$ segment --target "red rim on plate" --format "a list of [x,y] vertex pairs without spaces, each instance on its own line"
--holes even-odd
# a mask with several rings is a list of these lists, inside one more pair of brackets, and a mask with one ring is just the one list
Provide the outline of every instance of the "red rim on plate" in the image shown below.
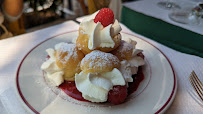
[[[17,91],[19,94],[25,105],[26,103],[27,107],[31,109],[34,113],[38,114],[40,113],[36,111],[27,101],[23,95],[20,88],[19,81],[19,72],[22,64],[28,55],[36,48],[43,43],[55,37],[65,34],[78,31],[79,30],[74,30],[76,31],[72,31],[59,34],[49,38],[40,43],[31,49],[24,57],[21,61],[18,67],[16,77],[16,83]],[[174,81],[173,88],[171,94],[166,102],[155,114],[157,114],[165,110],[167,106],[168,105],[170,104],[174,97],[177,86],[176,81],[177,81],[176,78],[175,73],[173,67],[171,63],[165,54],[158,48],[149,42],[143,39],[139,38],[139,37],[128,33],[122,32],[122,33],[130,35],[138,38],[148,43],[154,47],[158,50],[159,50],[159,52],[163,54],[163,55],[167,60],[170,65],[173,72],[173,76],[174,80],[173,83]]]

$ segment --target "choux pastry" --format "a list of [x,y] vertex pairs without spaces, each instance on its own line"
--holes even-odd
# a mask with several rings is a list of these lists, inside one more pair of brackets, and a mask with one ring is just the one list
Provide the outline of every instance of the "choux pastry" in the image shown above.
[[112,51],[110,52],[114,55],[117,56],[120,61],[125,60],[127,60],[131,58],[132,57],[133,49],[133,45],[123,40],[122,40],[119,46],[119,47]]
[[106,53],[101,51],[95,50],[85,56],[82,60],[81,63],[81,70],[85,73],[102,73],[111,71],[115,68],[119,68],[120,66],[120,62],[118,58],[112,54],[110,53]]
[[75,73],[79,73],[81,71],[80,67],[80,63],[84,56],[84,54],[79,50],[77,48],[75,44],[69,44],[65,43],[61,45],[56,49],[56,62],[57,66],[61,69],[64,69],[64,79],[70,81],[74,81],[75,77]]

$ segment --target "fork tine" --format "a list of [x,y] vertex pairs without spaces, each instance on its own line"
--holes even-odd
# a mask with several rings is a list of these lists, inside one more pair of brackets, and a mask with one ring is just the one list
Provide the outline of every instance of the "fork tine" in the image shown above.
[[192,86],[202,101],[203,101],[203,96],[202,98],[203,95],[199,87],[199,83],[196,82],[194,78],[195,78],[192,72],[189,77],[189,80]]
[[198,77],[194,71],[192,71],[192,73],[195,78],[194,78],[197,82],[198,83],[199,83],[201,90],[203,90],[202,86],[203,86],[202,82],[200,81]]

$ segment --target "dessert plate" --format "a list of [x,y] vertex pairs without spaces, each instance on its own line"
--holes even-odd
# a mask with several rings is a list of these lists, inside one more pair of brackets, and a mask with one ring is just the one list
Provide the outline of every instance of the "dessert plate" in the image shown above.
[[48,48],[54,48],[55,44],[62,42],[70,42],[79,35],[77,31],[58,35],[48,39],[40,43],[27,53],[21,62],[17,70],[16,77],[16,89],[19,99],[22,103],[25,108],[32,113],[36,113],[47,114],[45,113],[54,114],[78,113],[89,114],[98,114],[109,113],[113,114],[124,113],[132,114],[137,113],[162,113],[169,107],[173,100],[175,96],[177,87],[177,82],[175,74],[172,66],[166,56],[157,48],[148,42],[136,36],[131,35],[126,33],[121,33],[122,38],[130,38],[133,40],[137,41],[136,48],[142,49],[144,54],[146,63],[143,67],[143,71],[145,78],[138,87],[137,91],[130,95],[125,102],[119,105],[113,105],[106,103],[102,103],[98,104],[94,103],[78,101],[68,96],[62,91],[56,87],[50,85],[40,68],[42,63],[44,62],[47,56],[45,50]]

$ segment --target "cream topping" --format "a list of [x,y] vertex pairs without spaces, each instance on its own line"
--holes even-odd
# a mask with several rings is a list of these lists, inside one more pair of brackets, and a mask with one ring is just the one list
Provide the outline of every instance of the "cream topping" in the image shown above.
[[113,48],[115,44],[115,43],[112,38],[112,36],[116,35],[117,34],[121,31],[121,28],[118,21],[116,19],[114,23],[107,26],[108,27],[103,27],[103,25],[99,22],[95,23],[94,20],[95,17],[98,12],[95,13],[91,16],[90,16],[85,19],[80,23],[80,27],[84,30],[83,34],[87,34],[89,37],[88,47],[91,51],[92,50],[98,47],[109,47]]
[[45,71],[48,78],[50,80],[57,86],[58,86],[62,83],[64,82],[63,76],[64,72],[64,71],[57,66],[56,63],[55,50],[51,48],[47,49],[46,51],[50,57],[49,59],[44,62],[41,66],[41,69]]
[[58,86],[64,82],[64,77],[63,79],[64,71],[59,71],[54,73],[53,73],[49,75],[47,75],[48,79],[52,81],[56,86]]
[[124,61],[121,61],[121,65],[119,69],[123,76],[126,82],[133,82],[132,74],[132,70],[130,65],[129,62],[125,61],[127,60],[122,60]]
[[103,102],[107,101],[109,89],[110,91],[114,85],[125,85],[125,81],[121,73],[118,69],[114,68],[111,72],[101,73],[88,73],[88,74],[81,72],[75,76],[75,81],[77,89],[82,93],[83,98],[92,102]]
[[133,80],[132,75],[137,74],[138,68],[140,66],[144,65],[145,63],[144,59],[139,56],[136,55],[141,52],[143,51],[139,49],[137,49],[135,48],[137,43],[137,42],[132,40],[129,38],[125,38],[124,40],[129,43],[133,45],[133,53],[131,59],[127,60],[125,60],[121,61],[121,67],[119,69],[124,77],[127,83],[128,82],[133,82]]

